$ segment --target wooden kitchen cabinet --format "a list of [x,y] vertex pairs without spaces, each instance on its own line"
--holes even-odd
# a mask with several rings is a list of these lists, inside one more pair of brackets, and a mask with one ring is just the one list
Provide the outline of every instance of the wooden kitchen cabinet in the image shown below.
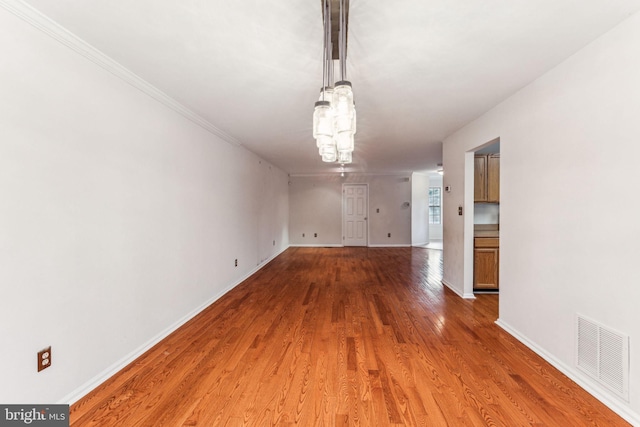
[[474,289],[481,290],[499,290],[499,238],[474,238]]
[[500,195],[500,154],[491,154],[489,155],[477,155],[474,159],[474,201],[482,203],[499,203]]
[[487,157],[487,202],[499,203],[500,199],[500,154],[492,154]]
[[476,155],[474,159],[474,202],[486,202],[487,198],[487,156],[481,155],[482,156]]

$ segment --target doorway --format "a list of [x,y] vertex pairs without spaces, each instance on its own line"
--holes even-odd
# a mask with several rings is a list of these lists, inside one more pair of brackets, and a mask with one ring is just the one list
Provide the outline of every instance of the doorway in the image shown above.
[[[464,225],[464,298],[474,298],[474,293],[497,293],[499,288],[498,283],[499,271],[500,199],[500,180],[499,176],[500,166],[500,137],[465,152],[465,179],[464,204],[465,208]],[[497,187],[491,185],[489,162],[494,162],[491,170],[497,173]],[[489,195],[493,186],[496,192],[494,196]],[[478,163],[485,166],[478,171]],[[484,185],[478,186],[477,179]],[[483,188],[485,183],[487,187],[483,193]],[[486,284],[477,285],[481,282],[488,282]],[[490,243],[490,248],[484,245]],[[485,159],[485,163],[479,161]],[[484,278],[489,276],[491,280]]]
[[342,202],[343,210],[343,246],[368,246],[368,184],[343,184],[343,198]]
[[426,248],[443,250],[443,221],[444,217],[442,214],[443,192],[443,175],[436,173],[429,174],[428,211],[428,238],[429,242]]

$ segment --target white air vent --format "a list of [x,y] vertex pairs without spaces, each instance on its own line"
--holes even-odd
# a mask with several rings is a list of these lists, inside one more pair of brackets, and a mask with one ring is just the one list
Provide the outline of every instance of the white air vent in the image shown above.
[[577,333],[576,358],[576,366],[613,392],[628,401],[629,351],[629,337],[625,335],[612,330],[598,323],[578,314],[576,327]]

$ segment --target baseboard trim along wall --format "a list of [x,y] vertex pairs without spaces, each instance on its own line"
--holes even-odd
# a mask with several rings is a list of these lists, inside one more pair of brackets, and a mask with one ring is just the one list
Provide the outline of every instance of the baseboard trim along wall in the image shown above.
[[476,298],[474,294],[472,293],[462,293],[445,280],[443,278],[442,283],[442,284],[448,288],[459,296],[464,299],[474,299]]
[[338,244],[291,244],[290,247],[304,247],[317,248],[336,247],[344,247],[344,245]]
[[287,249],[286,246],[283,250],[275,254],[260,264],[255,268],[220,292],[165,329],[135,350],[113,364],[77,389],[64,397],[57,403],[72,405],[132,362],[158,343],[174,332],[201,312],[224,295],[261,269]]
[[538,355],[565,375],[628,422],[635,426],[640,426],[640,414],[631,410],[623,403],[609,393],[603,388],[588,380],[575,369],[563,363],[557,359],[506,323],[499,318],[495,323],[500,327]]
[[[341,244],[291,244],[290,247],[307,247],[316,248],[337,247],[346,247]],[[371,244],[363,247],[377,248],[398,247],[413,247],[409,244]]]

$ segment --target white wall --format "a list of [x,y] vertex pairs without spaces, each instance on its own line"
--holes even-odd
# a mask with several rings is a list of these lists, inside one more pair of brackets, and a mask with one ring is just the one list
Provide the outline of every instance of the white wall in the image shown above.
[[[369,246],[411,246],[411,179],[407,176],[375,175],[362,175],[348,174],[343,178],[339,174],[316,176],[291,176],[289,188],[290,212],[289,211],[290,224],[289,233],[291,246],[342,246],[342,183],[368,183],[369,205],[368,225],[369,229]],[[312,237],[318,232],[318,237]]]
[[370,246],[411,246],[411,180],[409,176],[385,176],[379,175],[369,177],[369,203],[370,213],[369,218]]
[[430,238],[429,207],[428,193],[430,184],[430,180],[428,175],[417,173],[412,173],[412,184],[411,225],[412,241],[412,245],[417,246],[428,244]]
[[[466,152],[499,137],[501,142],[500,269],[500,324],[547,358],[636,425],[640,425],[640,354],[637,350],[640,339],[640,287],[637,263],[640,258],[639,186],[640,128],[640,14],[636,14],[486,114],[446,139],[444,145],[445,184],[452,187],[452,193],[445,193],[444,265],[446,282],[460,293],[464,293],[464,237],[463,217],[457,216],[457,206],[464,204],[464,178]],[[616,398],[574,368],[575,318],[577,312],[631,336],[630,403]]]
[[[306,246],[342,246],[342,184],[344,180],[337,174],[322,176],[293,176],[289,178],[289,236],[291,245]],[[317,237],[313,236],[317,233]]]
[[[68,402],[172,329],[256,269],[259,264],[285,249],[288,244],[288,191],[286,174],[240,147],[230,145],[11,14],[0,7],[0,198],[0,342],[0,403],[45,403]],[[54,364],[40,374],[36,372],[36,352],[51,344]]]

